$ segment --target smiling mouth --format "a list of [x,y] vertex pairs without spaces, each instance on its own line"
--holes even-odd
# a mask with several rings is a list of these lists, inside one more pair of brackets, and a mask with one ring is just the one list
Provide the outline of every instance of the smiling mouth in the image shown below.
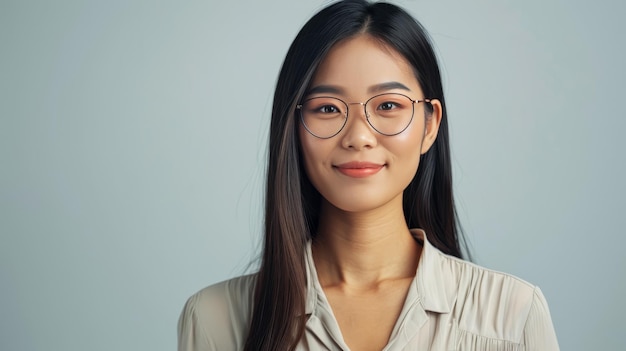
[[379,172],[385,165],[366,162],[350,162],[334,166],[338,171],[347,176],[355,178],[364,178],[375,174]]

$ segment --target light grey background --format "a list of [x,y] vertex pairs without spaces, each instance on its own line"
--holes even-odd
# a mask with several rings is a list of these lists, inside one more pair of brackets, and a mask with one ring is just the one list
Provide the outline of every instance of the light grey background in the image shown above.
[[[254,269],[261,226],[265,150],[273,86],[287,47],[301,26],[325,1],[112,1],[0,1],[0,350],[173,350],[177,318],[186,298],[201,287]],[[459,212],[479,264],[518,275],[540,286],[548,299],[562,350],[624,350],[625,280],[624,237],[625,159],[622,138],[626,130],[624,107],[625,93],[624,2],[614,1],[406,1],[395,2],[406,7],[430,30],[440,54],[448,102]]]

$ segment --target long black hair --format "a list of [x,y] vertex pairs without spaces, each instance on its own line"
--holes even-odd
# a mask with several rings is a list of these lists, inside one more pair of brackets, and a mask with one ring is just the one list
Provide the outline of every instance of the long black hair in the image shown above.
[[462,258],[460,232],[453,199],[448,129],[445,102],[438,63],[428,35],[424,28],[403,9],[389,3],[372,3],[362,0],[345,0],[330,5],[316,14],[306,23],[290,46],[279,75],[274,96],[270,130],[265,207],[265,237],[260,270],[257,276],[253,303],[254,308],[245,350],[293,350],[304,333],[305,321],[306,278],[304,258],[306,244],[316,232],[320,206],[320,195],[311,184],[303,170],[298,135],[299,121],[295,114],[296,105],[300,103],[319,65],[332,47],[340,41],[358,35],[369,35],[401,54],[413,68],[416,77],[426,97],[439,99],[442,107],[442,117],[437,138],[431,148],[421,158],[418,170],[403,195],[403,208],[408,227],[425,229],[431,243],[445,253]]

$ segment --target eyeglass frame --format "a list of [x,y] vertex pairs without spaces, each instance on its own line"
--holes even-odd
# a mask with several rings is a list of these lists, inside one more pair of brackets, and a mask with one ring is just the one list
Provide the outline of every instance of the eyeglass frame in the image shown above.
[[[332,96],[316,96],[305,100],[301,103],[296,105],[296,110],[299,110],[300,119],[305,129],[310,134],[319,139],[329,139],[334,137],[340,133],[345,127],[347,123],[349,115],[349,105],[361,105],[364,109],[365,118],[369,126],[378,133],[385,136],[393,136],[398,135],[405,131],[411,124],[414,117],[416,103],[430,103],[435,99],[427,98],[415,100],[405,94],[397,93],[383,93],[372,96],[364,102],[346,102],[339,98]],[[384,95],[399,95],[407,98],[412,104],[412,114],[410,120],[404,128],[398,132],[391,134],[387,134],[380,131],[371,123],[369,114],[367,112],[367,105],[371,100]],[[346,106],[344,121],[342,125],[337,132],[327,137],[322,137],[317,135],[311,131],[304,121],[302,110],[304,104],[309,101],[318,98],[330,98],[338,100]]]

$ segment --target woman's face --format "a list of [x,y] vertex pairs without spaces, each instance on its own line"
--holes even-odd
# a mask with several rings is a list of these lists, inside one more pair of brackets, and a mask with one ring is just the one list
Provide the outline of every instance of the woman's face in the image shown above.
[[[415,103],[414,108],[414,117],[407,129],[397,135],[389,136],[380,134],[367,123],[363,106],[354,102],[364,102],[376,95],[386,93],[400,93],[416,101],[434,97],[425,97],[409,63],[395,51],[366,35],[360,35],[336,44],[322,62],[313,78],[310,90],[303,100],[322,96],[338,98],[348,103],[348,117],[345,127],[334,137],[322,139],[313,135],[300,123],[299,134],[306,173],[314,186],[329,203],[343,211],[356,212],[371,210],[397,201],[401,204],[403,192],[416,173],[421,155],[427,151],[435,140],[441,116],[441,107],[438,100],[432,100],[434,112],[425,118],[424,103]],[[367,104],[370,111],[380,107],[388,110],[392,105],[371,106]],[[332,107],[321,107],[322,112],[332,112]]]

